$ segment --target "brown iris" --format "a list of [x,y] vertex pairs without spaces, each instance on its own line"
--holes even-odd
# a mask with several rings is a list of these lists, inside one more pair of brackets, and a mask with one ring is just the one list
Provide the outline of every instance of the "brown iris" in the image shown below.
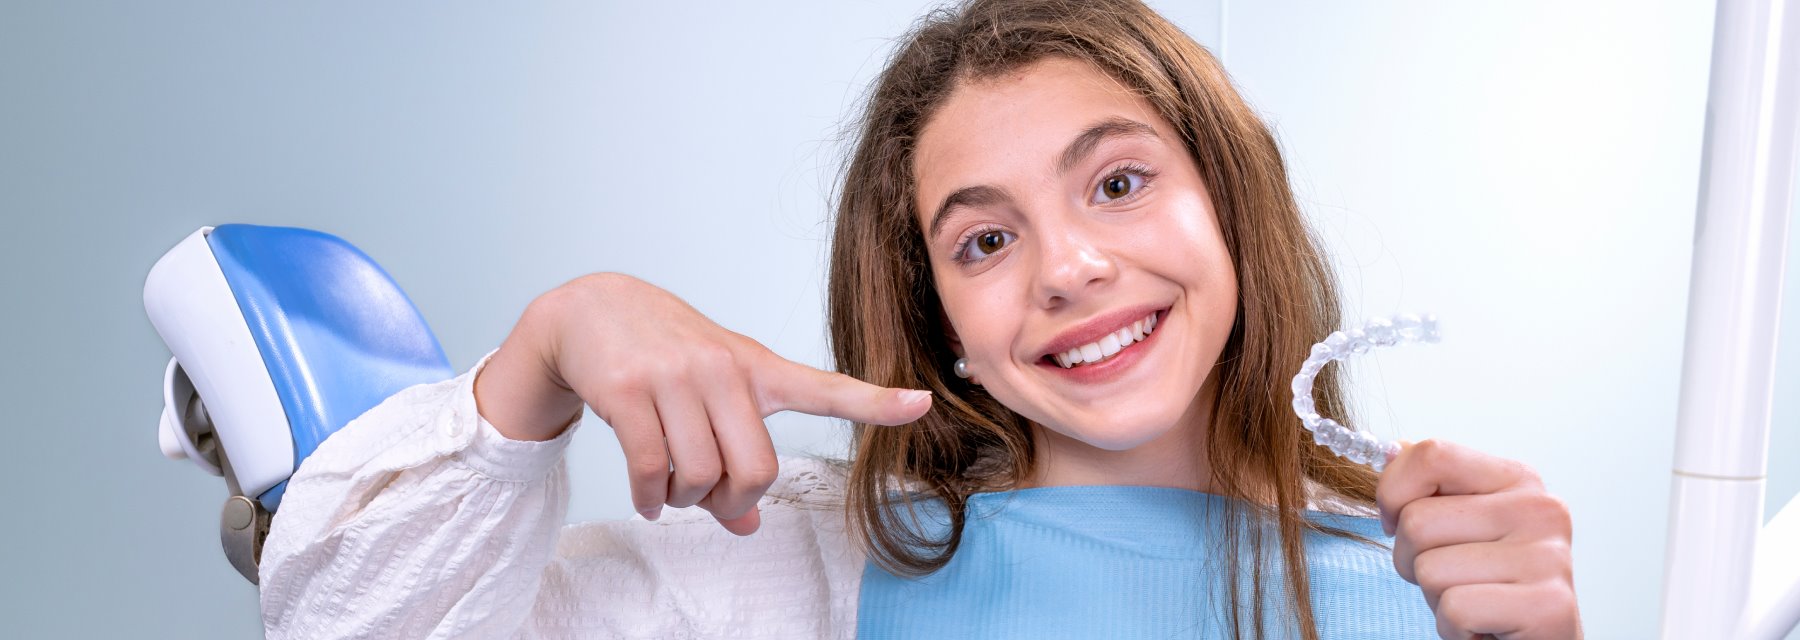
[[997,231],[989,231],[979,235],[975,240],[977,247],[983,255],[991,254],[999,250],[1006,243],[1004,233]]
[[1115,199],[1120,198],[1128,194],[1131,190],[1131,183],[1127,176],[1122,174],[1109,177],[1102,183],[1102,192],[1110,199]]

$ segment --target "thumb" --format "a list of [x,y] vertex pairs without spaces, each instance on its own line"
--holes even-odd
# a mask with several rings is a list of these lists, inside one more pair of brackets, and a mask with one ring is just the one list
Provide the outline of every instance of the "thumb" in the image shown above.
[[725,529],[735,535],[742,536],[748,536],[755,532],[760,526],[760,511],[758,507],[752,507],[750,511],[735,519],[729,519],[715,518]]
[[931,407],[930,391],[881,387],[838,373],[824,371],[776,357],[774,365],[763,370],[768,372],[757,379],[758,397],[766,401],[762,408],[764,416],[778,412],[790,410],[817,416],[843,418],[854,422],[892,426],[907,424],[921,418]]
[[1405,453],[1407,449],[1413,446],[1413,441],[1403,439],[1394,441],[1399,445],[1399,449],[1388,456],[1386,463],[1390,464],[1401,455]]
[[1392,478],[1398,477],[1393,473],[1394,467],[1393,463],[1403,455],[1414,445],[1413,441],[1403,439],[1394,441],[1399,445],[1399,450],[1390,454],[1383,454],[1388,456],[1385,465],[1385,470],[1378,481],[1377,500],[1378,517],[1382,524],[1384,533],[1390,536],[1394,535],[1397,524],[1397,514],[1389,505],[1388,500],[1384,500],[1384,487],[1391,487]]

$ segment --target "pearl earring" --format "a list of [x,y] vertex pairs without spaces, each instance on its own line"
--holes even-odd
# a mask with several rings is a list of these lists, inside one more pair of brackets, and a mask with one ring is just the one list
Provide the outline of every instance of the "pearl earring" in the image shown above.
[[961,357],[956,360],[953,366],[953,370],[956,376],[960,378],[966,379],[970,378],[972,374],[969,370],[968,361],[967,357]]

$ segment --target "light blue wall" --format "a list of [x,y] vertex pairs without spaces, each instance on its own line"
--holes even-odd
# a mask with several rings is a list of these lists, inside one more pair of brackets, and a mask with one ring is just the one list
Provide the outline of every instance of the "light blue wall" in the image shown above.
[[[1577,587],[1590,638],[1647,638],[1656,634],[1695,207],[1712,32],[1712,3],[1542,2],[1448,3],[1413,0],[1383,3],[1230,3],[1225,35],[1227,65],[1246,94],[1278,128],[1298,194],[1335,250],[1348,306],[1355,317],[1424,308],[1441,315],[1447,337],[1440,346],[1396,351],[1356,366],[1361,416],[1397,437],[1449,439],[1532,464],[1573,511]],[[1800,409],[1800,276],[1790,274],[1771,443],[1769,509],[1777,509],[1800,489]]]
[[[598,269],[632,272],[674,291],[723,324],[799,361],[824,365],[821,268],[840,129],[895,39],[926,3],[810,2],[777,10],[755,5],[701,9],[572,3],[499,8],[418,3],[271,6],[224,3],[75,2],[0,4],[0,358],[0,399],[11,434],[0,454],[0,494],[10,512],[0,539],[0,637],[244,637],[257,633],[255,592],[224,563],[216,543],[217,481],[157,454],[153,431],[166,352],[143,318],[139,287],[155,257],[197,226],[229,221],[310,226],[343,235],[377,258],[411,294],[460,368],[498,344],[527,300],[566,279]],[[1445,318],[1446,344],[1378,357],[1364,370],[1363,415],[1395,436],[1446,437],[1533,463],[1576,512],[1577,575],[1591,638],[1651,635],[1660,565],[1711,10],[1527,3],[1451,8],[1420,2],[1345,9],[1329,3],[1282,5],[1204,2],[1159,2],[1159,8],[1225,56],[1236,81],[1277,127],[1305,204],[1339,255],[1349,304],[1357,315],[1427,307]],[[570,450],[575,521],[629,513],[615,442],[593,421]],[[1800,406],[1778,404],[1771,499],[1795,493]],[[770,423],[787,450],[838,451],[842,432],[826,420],[780,415]],[[1800,351],[1789,339],[1779,385],[1796,389]]]

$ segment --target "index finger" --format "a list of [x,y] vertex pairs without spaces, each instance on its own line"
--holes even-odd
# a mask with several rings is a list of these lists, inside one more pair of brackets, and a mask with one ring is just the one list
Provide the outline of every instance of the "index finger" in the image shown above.
[[1409,503],[1420,498],[1442,495],[1466,495],[1494,493],[1514,487],[1537,485],[1536,476],[1523,463],[1486,454],[1464,446],[1435,440],[1426,440],[1415,444],[1403,444],[1401,452],[1388,464],[1377,485],[1376,501],[1385,533],[1393,535],[1400,511]]
[[895,426],[910,423],[922,417],[931,406],[930,392],[921,390],[887,388],[867,383],[839,373],[824,371],[771,355],[768,362],[753,375],[759,409],[764,417],[777,412],[790,410],[823,417],[838,417],[861,423]]

